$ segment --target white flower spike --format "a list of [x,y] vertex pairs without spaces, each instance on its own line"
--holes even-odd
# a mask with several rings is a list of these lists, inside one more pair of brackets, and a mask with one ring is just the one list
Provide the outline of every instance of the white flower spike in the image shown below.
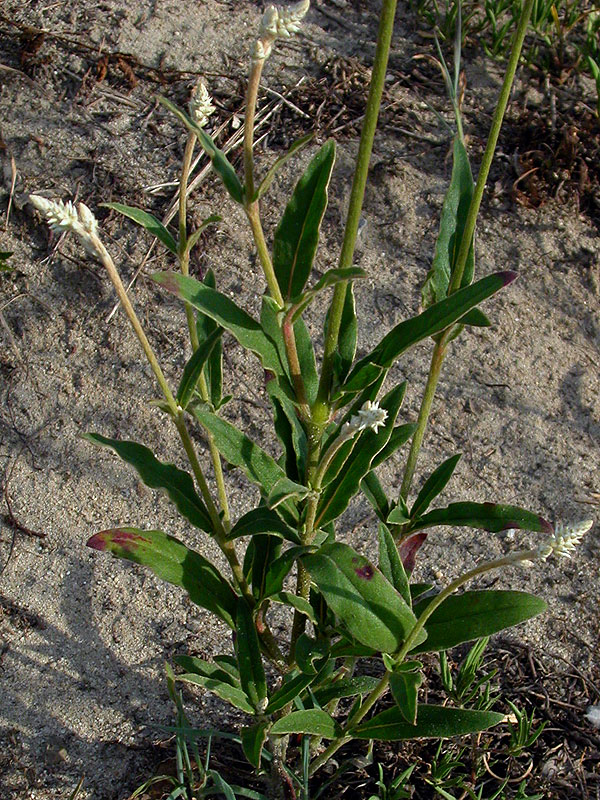
[[387,418],[387,410],[379,408],[378,402],[367,401],[357,413],[357,414],[351,417],[349,421],[342,426],[342,434],[345,438],[351,436],[358,432],[370,429],[377,432],[378,428],[384,425]]
[[57,201],[49,200],[41,196],[35,195],[30,195],[29,199],[33,206],[39,210],[46,219],[51,229],[57,232],[72,231],[78,233],[81,227],[77,212],[72,202],[68,201],[65,204],[62,200]]
[[196,122],[198,126],[203,127],[207,124],[209,117],[213,114],[216,109],[212,103],[212,99],[204,83],[200,80],[192,91],[192,96],[189,105],[190,116]]
[[274,42],[278,39],[289,38],[300,30],[300,25],[310,6],[310,0],[299,0],[301,1],[283,8],[272,5],[267,6],[262,17],[259,30],[259,37],[254,46],[253,61],[262,61],[270,55]]
[[538,546],[537,551],[537,557],[545,562],[549,556],[554,555],[558,558],[571,558],[571,555],[580,543],[583,537],[591,528],[594,523],[590,518],[576,523],[568,524],[557,524],[554,536],[549,539]]

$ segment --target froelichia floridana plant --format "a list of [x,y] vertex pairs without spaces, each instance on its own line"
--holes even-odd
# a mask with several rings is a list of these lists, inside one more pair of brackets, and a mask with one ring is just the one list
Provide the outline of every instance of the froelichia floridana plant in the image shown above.
[[[396,1],[383,0],[375,59],[338,267],[311,281],[336,152],[333,140],[319,147],[300,176],[269,245],[263,230],[260,206],[277,168],[309,142],[296,143],[259,181],[253,157],[254,120],[262,69],[276,41],[296,33],[309,7],[308,0],[285,8],[267,7],[249,62],[242,178],[204,128],[215,107],[204,83],[197,84],[187,113],[163,97],[161,101],[188,130],[179,187],[179,222],[177,236],[146,211],[116,203],[105,204],[154,233],[178,268],[154,274],[152,279],[183,302],[192,350],[176,390],[170,387],[88,207],[32,196],[31,201],[54,230],[72,232],[106,269],[163,393],[162,411],[173,422],[189,464],[189,471],[159,461],[148,448],[135,442],[88,433],[88,441],[113,449],[151,487],[165,491],[187,522],[213,539],[229,563],[226,575],[200,552],[161,531],[124,526],[94,534],[87,544],[144,566],[189,594],[190,600],[215,615],[232,631],[233,650],[207,660],[183,654],[174,659],[182,672],[169,672],[169,685],[184,681],[211,691],[247,715],[240,732],[244,754],[266,781],[270,798],[307,796],[309,779],[349,741],[397,740],[475,733],[503,721],[503,715],[484,707],[475,709],[418,702],[423,678],[419,653],[443,651],[525,621],[546,609],[544,601],[526,592],[499,590],[456,591],[469,581],[492,570],[570,556],[592,523],[554,527],[538,514],[516,506],[465,501],[430,509],[452,476],[461,455],[451,455],[429,475],[409,507],[414,472],[444,358],[464,328],[490,325],[479,305],[515,280],[515,272],[501,272],[474,279],[473,237],[481,199],[517,65],[533,0],[525,2],[477,181],[473,179],[460,123],[453,147],[453,168],[432,265],[424,288],[422,312],[397,324],[364,357],[356,359],[357,329],[353,284],[365,275],[352,262],[390,46]],[[220,219],[213,215],[191,233],[187,226],[186,198],[193,151],[197,144],[203,149],[233,202],[240,206],[248,220],[267,288],[257,320],[216,288],[217,276],[209,271],[201,282],[189,275],[190,254],[206,226]],[[410,581],[415,561],[430,531],[439,526],[460,526],[497,533],[511,528],[544,535],[541,542],[472,568],[440,590]],[[224,416],[222,341],[229,334],[260,360],[281,452],[274,457]],[[398,422],[407,383],[382,390],[392,366],[412,345],[433,339],[431,366],[417,423]],[[352,498],[362,492],[378,519],[376,564],[340,539],[339,521]],[[232,520],[222,462],[242,471],[258,489],[258,501],[242,517]],[[317,295],[333,290],[326,318],[323,350],[319,361],[302,315]],[[411,442],[400,494],[393,499],[377,477],[377,468]],[[206,435],[216,490],[214,495],[189,430],[199,424]],[[294,615],[287,639],[272,633],[270,614],[275,604],[287,606]],[[381,677],[374,678],[359,668],[362,660],[379,662]],[[302,758],[289,745],[291,733],[300,736]],[[382,711],[378,701],[390,693],[394,704]],[[350,710],[338,701],[354,697]]]

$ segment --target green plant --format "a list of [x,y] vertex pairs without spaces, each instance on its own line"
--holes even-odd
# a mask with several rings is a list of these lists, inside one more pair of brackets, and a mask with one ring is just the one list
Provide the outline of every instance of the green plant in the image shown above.
[[448,660],[447,654],[444,650],[440,654],[440,674],[445,692],[454,703],[459,706],[468,706],[485,710],[491,709],[497,699],[496,693],[491,683],[497,673],[496,669],[486,672],[482,675],[478,675],[482,665],[484,651],[489,641],[489,637],[482,637],[469,651],[457,670],[456,675],[452,674]]
[[379,791],[377,795],[372,795],[368,800],[403,800],[411,797],[411,791],[406,786],[414,770],[416,765],[411,765],[388,784],[385,783],[384,778],[383,767],[378,763],[379,779],[375,782]]
[[[478,305],[512,282],[516,274],[504,271],[475,280],[473,242],[476,219],[534,0],[523,11],[476,184],[460,131],[454,142],[454,163],[432,266],[423,289],[423,312],[396,325],[368,354],[356,361],[357,324],[352,285],[365,274],[352,263],[370,157],[385,76],[396,4],[395,0],[383,1],[376,53],[339,264],[309,286],[335,158],[335,145],[331,140],[318,149],[298,181],[269,246],[262,227],[260,205],[279,166],[309,142],[301,140],[259,180],[253,157],[254,116],[264,63],[277,39],[295,33],[309,5],[307,0],[284,9],[266,8],[252,56],[245,117],[243,180],[204,128],[213,108],[206,89],[198,86],[187,113],[163,97],[160,102],[188,128],[181,180],[177,237],[147,211],[113,203],[107,205],[154,233],[179,268],[155,274],[153,280],[183,301],[192,352],[175,392],[171,389],[100,235],[97,220],[85,205],[30,198],[54,229],[72,231],[105,267],[164,396],[160,406],[177,431],[192,473],[159,461],[145,445],[88,433],[88,441],[110,449],[136,469],[146,485],[164,491],[190,525],[212,537],[230,565],[226,576],[200,552],[163,532],[126,526],[96,533],[87,544],[150,568],[157,576],[185,590],[192,601],[217,616],[233,632],[233,652],[215,655],[211,661],[186,655],[174,658],[182,673],[169,673],[169,687],[178,709],[177,748],[179,763],[175,797],[212,789],[231,795],[199,759],[188,728],[174,681],[190,683],[210,691],[248,715],[239,738],[248,761],[265,779],[268,796],[310,798],[310,780],[347,742],[456,736],[481,731],[502,721],[503,714],[486,709],[432,705],[418,702],[423,675],[418,653],[442,651],[522,622],[546,609],[544,601],[526,592],[477,590],[455,593],[471,580],[494,569],[570,554],[592,522],[555,529],[539,515],[515,506],[463,501],[430,509],[454,473],[460,454],[450,456],[428,477],[409,507],[413,476],[445,354],[464,327],[490,324]],[[212,271],[201,282],[189,276],[189,254],[213,216],[191,234],[187,228],[186,199],[190,165],[196,142],[204,150],[230,196],[247,216],[267,286],[258,320],[218,290]],[[409,579],[418,553],[431,528],[446,525],[496,532],[513,527],[543,534],[542,542],[466,571],[437,593]],[[283,452],[276,459],[225,418],[221,342],[227,333],[258,357],[265,371],[274,427]],[[391,367],[412,345],[432,337],[434,345],[430,371],[417,424],[398,424],[406,383],[381,391]],[[363,492],[378,519],[378,565],[338,539],[337,523],[354,495]],[[222,460],[241,470],[260,492],[258,504],[237,520],[231,518]],[[332,288],[319,371],[303,312]],[[400,496],[390,499],[376,474],[377,467],[411,441]],[[200,424],[208,441],[217,496],[213,496],[190,434],[191,425]],[[275,638],[268,614],[275,603],[294,611],[288,641]],[[458,692],[465,700],[469,693],[474,654]],[[380,677],[372,677],[359,666],[376,663]],[[382,711],[378,702],[389,693],[394,704]],[[295,568],[296,590],[290,588]]]

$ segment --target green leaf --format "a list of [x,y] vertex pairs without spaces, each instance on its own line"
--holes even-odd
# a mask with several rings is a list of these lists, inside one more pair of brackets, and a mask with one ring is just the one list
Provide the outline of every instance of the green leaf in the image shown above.
[[316,674],[318,670],[322,668],[321,662],[328,657],[330,649],[329,643],[323,639],[316,640],[303,633],[298,639],[296,645],[295,656],[298,667],[303,673],[312,674]]
[[351,732],[352,737],[358,739],[373,739],[389,741],[423,738],[444,738],[478,732],[489,728],[503,721],[504,714],[488,711],[478,711],[422,704],[418,706],[416,725],[412,725],[406,721],[400,708],[394,707],[380,713],[360,725]]
[[444,489],[451,477],[462,454],[457,454],[445,460],[440,466],[439,465],[425,482],[419,493],[410,513],[411,518],[417,517],[424,513],[432,502]]
[[238,687],[232,686],[228,683],[194,673],[186,673],[175,676],[178,680],[197,685],[210,691],[227,702],[245,712],[250,714],[254,714],[254,708],[245,692]]
[[317,552],[300,557],[302,561],[331,609],[352,637],[366,646],[382,652],[391,653],[397,651],[416,622],[416,617],[403,598],[383,575],[370,561],[345,544],[336,542],[322,546]]
[[371,470],[362,481],[360,486],[361,490],[367,499],[371,504],[377,515],[381,521],[385,521],[389,515],[391,507],[390,502],[375,472]]
[[244,536],[252,536],[260,534],[271,534],[282,538],[295,544],[301,544],[298,532],[287,525],[276,512],[264,506],[260,506],[244,514],[235,524],[227,535],[227,540],[231,540]]
[[[428,639],[413,649],[412,653],[446,650],[458,644],[491,635],[506,628],[516,625],[545,611],[548,605],[540,598],[525,592],[498,590],[475,590],[456,595],[450,595],[432,614],[426,624]],[[416,615],[420,616],[433,598],[428,598],[419,602],[414,609]]]
[[310,133],[301,137],[294,142],[285,154],[277,158],[264,177],[259,186],[255,194],[254,200],[258,200],[264,195],[271,185],[278,170],[289,160],[314,139],[314,133]]
[[255,710],[261,712],[264,701],[267,696],[267,686],[257,632],[253,617],[247,603],[243,598],[238,598],[235,647],[242,687]]
[[191,601],[217,615],[233,628],[236,611],[236,596],[228,582],[210,562],[197,552],[188,548],[178,540],[158,530],[143,530],[127,527],[102,531],[91,537],[87,543],[88,546],[101,551],[107,551],[116,557],[126,559],[150,568],[158,577],[187,591]]
[[380,523],[378,532],[379,546],[379,568],[385,577],[402,596],[409,608],[411,604],[411,597],[408,579],[398,552],[398,549],[390,532],[386,525]]
[[355,357],[357,342],[358,327],[355,308],[354,289],[353,284],[349,282],[346,288],[346,293],[342,313],[338,343],[339,362],[336,363],[335,370],[337,382],[340,384],[345,380],[350,370]]
[[436,509],[421,516],[410,525],[411,532],[425,528],[443,525],[471,527],[491,532],[498,532],[509,529],[520,529],[551,534],[555,531],[549,522],[539,515],[516,506],[486,503],[459,502],[450,504],[446,508]]
[[[205,366],[204,373],[211,403],[216,410],[222,405],[222,340],[218,339],[213,348]],[[222,329],[213,319],[198,310],[196,318],[196,327],[199,344],[201,344],[212,335],[214,331]],[[203,279],[202,283],[212,290],[216,289],[216,282],[213,270],[208,269]]]
[[141,209],[113,202],[99,204],[102,206],[110,208],[133,220],[147,230],[164,244],[172,253],[177,254],[178,250],[177,243],[174,238],[158,219],[148,212]]
[[165,97],[159,96],[158,101],[179,118],[190,131],[196,135],[199,143],[210,159],[214,170],[221,178],[230,196],[238,203],[243,205],[245,201],[244,189],[233,167],[223,152],[218,149],[212,138],[183,111]]
[[270,734],[276,734],[281,735],[294,733],[307,734],[322,737],[328,739],[334,739],[341,735],[341,729],[338,723],[328,714],[324,711],[317,709],[310,709],[293,712],[283,717],[276,721],[270,730]]
[[294,480],[298,480],[304,477],[306,470],[306,462],[308,446],[306,434],[298,418],[294,404],[278,384],[277,380],[270,380],[267,385],[267,389],[274,411],[274,424],[276,433],[285,450],[285,473]]
[[[267,575],[273,563],[281,555],[281,539],[276,536],[261,534],[253,537],[252,541],[246,552],[247,557],[251,556],[251,569],[249,557],[244,559],[244,572],[251,581],[253,594],[257,601],[261,601],[265,596]],[[282,587],[284,575],[274,590],[279,591]]]
[[421,672],[400,670],[401,671],[394,671],[390,677],[390,688],[395,701],[402,715],[407,722],[412,725],[416,724],[417,718],[417,704],[418,690],[423,680]]
[[185,656],[174,656],[175,663],[182,667],[186,673],[192,673],[223,682],[240,688],[239,675],[237,679],[230,673],[224,670],[218,664],[209,662],[203,659],[197,657]]
[[475,327],[491,327],[491,322],[485,313],[478,308],[474,308],[465,315],[459,322],[460,325],[469,325]]
[[213,331],[211,335],[200,344],[198,348],[185,365],[183,373],[177,393],[177,402],[182,409],[185,409],[192,398],[205,365],[210,357],[215,346],[222,336],[223,328],[218,328]]
[[387,443],[379,452],[372,461],[371,466],[373,469],[385,462],[404,444],[411,439],[418,426],[412,423],[407,424],[399,425],[393,428],[391,435]]
[[269,508],[274,509],[283,502],[290,499],[302,499],[306,497],[309,492],[309,488],[290,479],[284,476],[276,483],[269,493],[266,501]]
[[354,267],[348,268],[334,268],[326,272],[311,289],[306,290],[303,294],[296,298],[292,298],[292,303],[298,306],[293,317],[295,319],[306,310],[306,309],[321,291],[342,282],[347,282],[351,287],[351,282],[357,279],[366,277],[366,273],[363,269]]
[[372,351],[355,365],[348,378],[345,385],[353,381],[358,387],[360,384],[359,375],[372,369],[372,365],[377,365],[383,368],[389,368],[399,356],[421,340],[444,330],[460,319],[469,311],[483,301],[516,279],[516,273],[509,271],[495,273],[457,291],[447,298],[431,306],[417,316],[402,322],[395,326]]
[[304,322],[303,318],[298,318],[293,324],[298,358],[300,365],[302,378],[306,392],[307,398],[310,404],[314,403],[317,395],[319,379],[317,373],[314,349],[312,340]]
[[195,491],[193,479],[188,473],[171,464],[166,464],[158,461],[149,449],[133,441],[114,440],[95,433],[83,434],[82,438],[95,444],[113,449],[120,458],[135,468],[143,482],[150,488],[164,490],[182,515],[193,525],[207,532],[213,533],[213,525],[206,507]]
[[388,414],[385,424],[378,432],[368,430],[361,434],[336,477],[327,484],[320,498],[316,518],[316,525],[320,527],[337,518],[345,510],[353,496],[358,492],[361,482],[371,469],[371,465],[379,452],[385,447],[393,433],[394,425],[402,403],[406,387],[404,382],[387,394],[380,405]]
[[310,602],[306,600],[302,597],[286,591],[282,591],[270,595],[270,599],[279,603],[290,606],[306,616],[313,625],[318,625],[318,620],[314,610]]
[[269,725],[268,721],[261,721],[249,727],[242,727],[240,731],[243,752],[250,763],[256,769],[260,769],[262,751],[267,735]]
[[187,239],[185,250],[188,254],[193,248],[206,228],[212,224],[215,224],[223,220],[220,215],[214,214],[205,219],[193,233],[191,233]]
[[152,279],[163,286],[174,295],[187,302],[230,332],[242,346],[258,355],[265,369],[271,370],[276,374],[283,374],[282,365],[274,343],[264,333],[260,324],[225,295],[190,277],[174,272],[167,271],[152,274]]
[[410,521],[410,515],[406,503],[400,495],[397,503],[390,512],[386,520],[387,524],[403,524]]
[[[306,546],[290,548],[277,557],[270,565],[265,577],[263,597],[270,597],[274,595],[281,595],[284,582],[294,563],[301,555],[310,549]],[[293,605],[298,608],[298,603]]]
[[[426,308],[446,297],[462,240],[466,220],[474,189],[474,184],[468,157],[465,147],[457,135],[454,140],[453,167],[450,185],[446,194],[442,210],[439,233],[432,265],[422,290],[422,305]],[[461,286],[466,286],[471,282],[474,268],[474,256],[472,242],[471,244]]]
[[300,295],[310,274],[318,243],[321,223],[327,203],[327,191],[335,158],[335,143],[330,139],[315,155],[297,184],[274,235],[273,250],[273,265],[278,282],[284,298],[288,301]]
[[301,673],[293,675],[289,674],[285,676],[282,685],[272,696],[270,700],[265,713],[270,714],[277,712],[293,701],[304,689],[314,681],[317,673],[309,674]]
[[331,684],[314,690],[314,697],[320,706],[327,705],[330,701],[357,695],[362,695],[370,693],[380,683],[379,679],[369,676],[357,676],[346,679],[337,680]]
[[[282,469],[272,457],[233,425],[212,412],[206,405],[194,406],[192,412],[204,428],[213,435],[217,448],[224,458],[232,465],[241,469],[245,473],[249,480],[261,487],[266,497],[285,475]],[[290,501],[284,501],[280,506],[297,518],[298,512]]]

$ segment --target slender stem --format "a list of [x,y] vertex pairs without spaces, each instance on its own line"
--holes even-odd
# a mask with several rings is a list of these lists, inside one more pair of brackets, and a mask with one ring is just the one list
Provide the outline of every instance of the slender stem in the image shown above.
[[[510,565],[525,561],[534,561],[540,556],[536,548],[530,550],[518,551],[490,562],[486,562],[470,570],[453,581],[429,603],[413,627],[398,654],[394,659],[400,665],[416,644],[417,640],[427,621],[433,613],[452,593],[475,577],[501,567]],[[390,673],[386,673],[361,706],[347,722],[344,734],[332,742],[322,754],[311,765],[310,772],[311,776],[333,756],[337,750],[353,738],[348,732],[361,721],[388,689]]]
[[310,413],[310,408],[307,397],[301,367],[298,356],[292,319],[291,319],[294,309],[291,309],[285,317],[282,326],[282,334],[291,376],[297,400],[299,404],[298,407],[299,416],[305,424],[309,424],[311,420]]
[[[460,288],[468,256],[472,243],[479,210],[513,83],[521,52],[534,0],[526,0],[513,41],[513,46],[497,105],[495,109],[489,134],[473,195],[469,208],[459,250],[448,290],[449,295]],[[440,373],[447,346],[447,334],[441,337],[434,349],[428,379],[423,397],[416,430],[412,442],[400,492],[401,496],[406,500],[414,474],[417,459],[424,436]]]
[[[339,263],[339,268],[347,268],[352,265],[374,138],[384,85],[392,36],[397,0],[384,0],[379,25],[376,50],[356,165]],[[330,309],[325,340],[323,360],[317,399],[313,408],[313,415],[316,422],[325,423],[329,417],[329,394],[333,370],[334,356],[337,349],[342,316],[346,294],[349,288],[345,281],[336,285]]]
[[253,147],[255,118],[258,93],[264,63],[264,59],[252,59],[247,89],[244,128],[243,149],[246,199],[251,203],[255,192],[254,181]]
[[502,124],[512,88],[522,49],[533,5],[536,0],[526,0],[523,6],[517,29],[514,36],[512,49],[497,104],[493,116],[490,131],[481,164],[472,200],[469,209],[461,242],[448,293],[452,293],[460,288],[468,255],[472,242],[476,223],[485,187],[494,155]]
[[435,343],[431,360],[429,372],[422,400],[417,422],[417,428],[413,436],[404,474],[400,492],[401,497],[406,500],[408,496],[414,473],[419,452],[421,447],[440,375],[440,373],[446,350],[443,337]]
[[247,203],[245,210],[249,221],[262,269],[271,295],[280,308],[284,308],[284,301],[274,270],[271,258],[262,227],[258,201]]
[[195,133],[190,132],[187,138],[182,165],[179,188],[179,205],[178,209],[179,215],[179,250],[180,254],[186,251],[187,239],[187,224],[186,220],[187,216],[186,208],[187,202],[187,190],[192,158],[196,139]]

